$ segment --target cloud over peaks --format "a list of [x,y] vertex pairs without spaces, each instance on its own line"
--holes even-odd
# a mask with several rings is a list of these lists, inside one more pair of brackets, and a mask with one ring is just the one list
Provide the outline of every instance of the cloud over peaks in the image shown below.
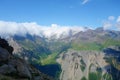
[[43,37],[41,36],[47,37],[56,36],[56,38],[58,38],[62,35],[67,36],[65,35],[69,35],[69,33],[71,30],[74,35],[76,32],[85,31],[85,28],[84,27],[76,26],[62,26],[55,24],[51,24],[51,26],[43,26],[39,25],[35,22],[33,22],[27,23],[29,22],[22,23],[12,22],[0,21],[0,36],[5,36],[5,37],[9,36],[18,35],[22,36],[26,36],[27,32],[28,33],[31,35],[35,35],[39,36]]
[[36,34],[34,35],[36,35],[40,34],[40,30],[39,32],[40,28],[37,26],[40,26],[35,23],[36,22],[29,23],[25,22],[27,23],[20,23],[12,22],[0,21],[0,34],[1,36],[6,35],[12,35],[10,36],[17,34],[15,35],[19,35],[23,36],[28,33],[30,33],[32,35]]

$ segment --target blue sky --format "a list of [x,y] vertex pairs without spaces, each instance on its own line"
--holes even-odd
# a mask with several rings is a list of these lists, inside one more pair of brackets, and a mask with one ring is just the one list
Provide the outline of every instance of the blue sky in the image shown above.
[[35,22],[41,25],[50,25],[52,24],[67,25],[71,26],[75,25],[80,26],[84,26],[101,27],[102,26],[102,22],[108,18],[110,16],[114,16],[116,19],[120,14],[120,0],[0,0],[0,20],[6,21],[23,22]]

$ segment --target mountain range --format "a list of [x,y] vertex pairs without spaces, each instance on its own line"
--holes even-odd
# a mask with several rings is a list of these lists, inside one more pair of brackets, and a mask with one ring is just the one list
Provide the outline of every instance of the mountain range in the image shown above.
[[[35,67],[39,70],[48,75],[54,77],[55,80],[120,80],[120,76],[119,78],[120,72],[120,31],[110,30],[105,30],[102,28],[93,29],[85,28],[80,28],[76,27],[71,28],[65,27],[67,28],[57,28],[56,30],[56,26],[55,24],[51,26],[54,28],[46,28],[42,29],[39,31],[40,28],[36,28],[32,31],[27,29],[26,27],[22,27],[20,31],[18,32],[17,33],[18,29],[13,30],[13,32],[4,33],[5,31],[1,34],[1,37],[5,38],[14,49],[13,53],[14,55],[23,59],[34,66]],[[49,30],[54,29],[51,31]],[[19,24],[22,25],[24,24]]]

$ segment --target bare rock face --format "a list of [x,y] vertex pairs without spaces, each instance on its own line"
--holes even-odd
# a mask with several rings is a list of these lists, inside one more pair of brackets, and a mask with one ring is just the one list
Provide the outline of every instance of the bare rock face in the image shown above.
[[99,69],[101,71],[101,75],[105,75],[103,74],[106,73],[106,69],[105,71],[104,66],[108,65],[107,64],[103,58],[104,58],[104,53],[95,51],[79,51],[69,50],[68,52],[64,53],[61,54],[59,59],[57,59],[57,62],[61,64],[62,71],[60,76],[60,80],[79,80],[83,79],[88,80],[92,80],[88,78],[91,78],[89,77],[91,73],[97,73]]
[[11,55],[13,51],[13,47],[11,47],[5,39],[1,39],[0,37],[0,47],[4,48],[5,49],[6,49]]

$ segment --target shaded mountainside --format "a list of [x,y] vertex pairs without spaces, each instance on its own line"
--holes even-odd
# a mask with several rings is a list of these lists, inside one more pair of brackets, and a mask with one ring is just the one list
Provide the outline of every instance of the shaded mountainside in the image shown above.
[[26,61],[20,58],[16,57],[12,54],[13,48],[10,46],[9,45],[6,40],[0,38],[0,80],[53,80],[53,79],[46,75],[42,73],[31,65],[27,63],[26,62]]

